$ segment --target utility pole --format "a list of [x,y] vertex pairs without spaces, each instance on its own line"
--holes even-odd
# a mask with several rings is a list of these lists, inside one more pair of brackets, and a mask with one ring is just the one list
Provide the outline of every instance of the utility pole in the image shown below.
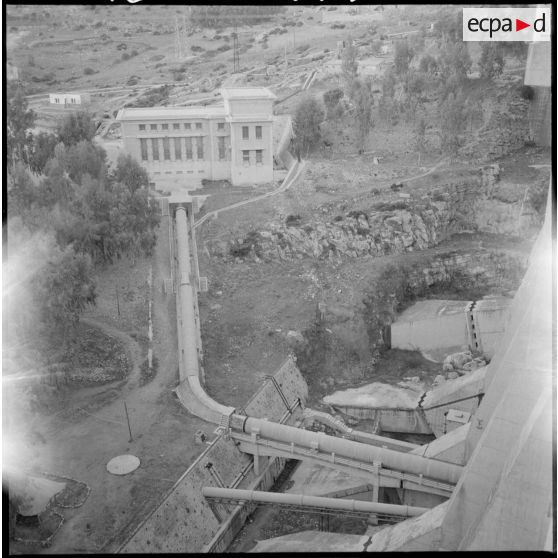
[[233,45],[234,49],[233,60],[233,73],[239,72],[239,50],[238,35],[237,22],[235,19],[235,24],[234,28],[235,30],[233,36]]

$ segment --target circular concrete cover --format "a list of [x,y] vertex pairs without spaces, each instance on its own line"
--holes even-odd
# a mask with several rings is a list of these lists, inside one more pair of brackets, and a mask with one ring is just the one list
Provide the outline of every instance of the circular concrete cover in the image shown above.
[[118,475],[124,475],[128,474],[132,472],[138,468],[140,464],[140,460],[136,456],[132,455],[120,455],[110,460],[107,465],[107,469],[111,474]]

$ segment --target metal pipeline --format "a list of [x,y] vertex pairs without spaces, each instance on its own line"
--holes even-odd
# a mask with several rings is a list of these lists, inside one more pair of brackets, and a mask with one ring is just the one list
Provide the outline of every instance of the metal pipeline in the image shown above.
[[428,508],[388,504],[376,502],[323,497],[300,494],[292,494],[214,487],[203,487],[202,493],[205,498],[217,498],[235,500],[244,500],[250,502],[290,505],[303,507],[367,513],[406,517],[415,517],[427,512]]
[[[265,439],[298,445],[305,448],[352,459],[366,463],[381,462],[383,467],[399,471],[420,475],[456,485],[464,468],[457,465],[423,457],[416,455],[372,446],[358,442],[326,435],[259,419],[248,417],[243,423],[244,432],[258,435]],[[237,422],[234,419],[230,424],[234,427]]]
[[456,485],[463,470],[460,466],[414,455],[326,435],[249,417],[233,414],[234,409],[220,404],[207,395],[200,382],[197,343],[196,323],[194,309],[194,289],[192,285],[186,209],[179,206],[176,210],[176,232],[177,242],[179,311],[177,318],[179,326],[179,344],[181,368],[181,381],[187,380],[193,394],[203,406],[215,413],[228,416],[230,427],[235,430],[251,434],[259,434],[262,438],[296,445],[309,449],[333,454],[366,463],[381,462],[384,467],[395,470],[424,476]]
[[176,230],[178,265],[178,274],[177,278],[178,290],[179,311],[177,316],[179,343],[180,378],[181,382],[186,380],[196,399],[206,407],[219,414],[215,416],[230,415],[235,408],[222,405],[208,396],[201,384],[199,376],[199,360],[201,356],[198,350],[197,326],[194,314],[194,298],[195,294],[191,279],[190,252],[189,248],[186,209],[179,206],[176,210]]

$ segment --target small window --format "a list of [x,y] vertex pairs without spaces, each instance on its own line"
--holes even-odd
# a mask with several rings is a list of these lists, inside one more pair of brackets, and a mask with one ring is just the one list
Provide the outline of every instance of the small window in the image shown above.
[[249,127],[247,126],[242,126],[242,139],[244,140],[248,140],[249,138]]
[[173,123],[173,129],[175,130],[179,130],[180,128],[180,124],[178,123]]
[[140,123],[139,128],[140,131],[144,131],[146,128],[145,124],[141,124]]
[[151,124],[150,127],[151,130],[157,130],[157,124]]
[[202,129],[202,124],[201,122],[197,122],[196,125],[196,129]]
[[218,131],[224,131],[225,127],[225,123],[221,122],[217,124],[217,127]]
[[248,150],[243,150],[242,153],[243,161],[243,165],[245,166],[249,166],[250,164],[250,151]]
[[262,139],[262,126],[257,126],[255,127],[256,139]]
[[168,130],[168,124],[166,123],[164,124],[162,124],[162,130]]
[[263,161],[263,150],[256,150],[256,165],[262,165]]
[[184,126],[185,129],[190,130],[191,128],[191,123],[185,123]]

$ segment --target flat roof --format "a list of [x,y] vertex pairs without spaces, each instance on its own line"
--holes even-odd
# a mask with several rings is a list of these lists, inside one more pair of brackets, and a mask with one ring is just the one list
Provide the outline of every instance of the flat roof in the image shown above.
[[272,100],[278,98],[270,90],[264,87],[246,87],[242,88],[223,88],[219,91],[224,99],[270,99]]
[[393,324],[404,322],[412,322],[424,320],[435,319],[444,316],[463,313],[466,312],[471,302],[467,301],[430,299],[428,300],[418,301],[412,306],[401,313],[397,318]]
[[223,105],[219,104],[205,107],[195,106],[179,107],[181,106],[159,107],[143,107],[125,108],[119,110],[116,120],[140,120],[144,119],[159,120],[189,118],[200,118],[223,117],[227,114]]

